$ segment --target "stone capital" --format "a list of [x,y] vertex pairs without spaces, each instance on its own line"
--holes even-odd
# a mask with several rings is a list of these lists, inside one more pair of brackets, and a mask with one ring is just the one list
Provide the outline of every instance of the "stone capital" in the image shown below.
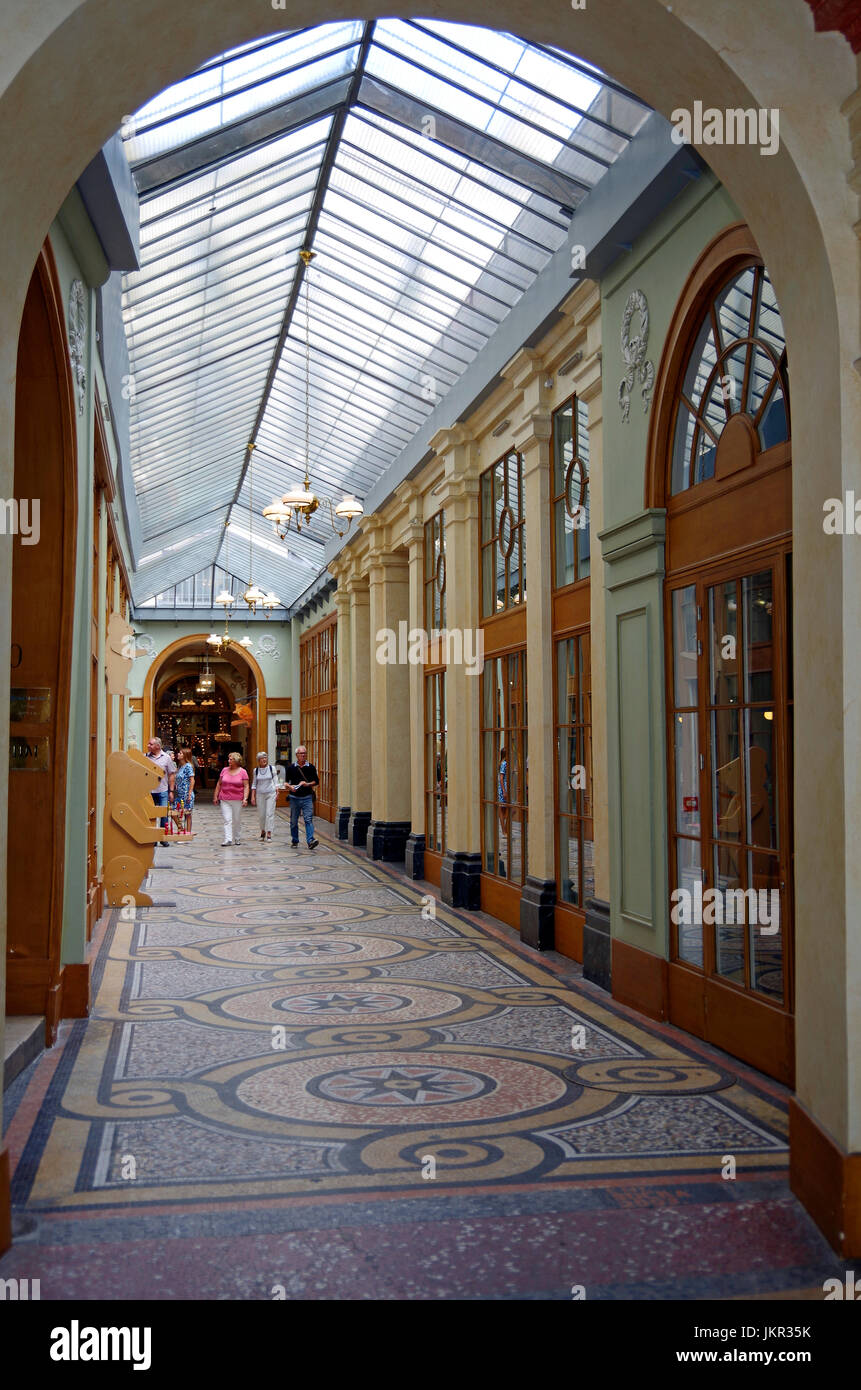
[[511,382],[515,389],[523,391],[538,377],[542,376],[546,370],[545,358],[533,348],[522,347],[515,355],[502,369],[500,375],[505,379]]
[[541,453],[537,446],[549,443],[552,431],[552,413],[544,408],[535,408],[523,417],[513,431],[513,442],[516,449],[523,454]]
[[407,554],[401,549],[396,551],[379,547],[373,549],[368,555],[369,567],[369,583],[373,585],[387,582],[394,579],[404,579],[408,572],[409,562]]
[[429,442],[429,447],[439,457],[446,455],[458,448],[475,443],[474,435],[462,424],[457,422],[452,426],[438,431]]

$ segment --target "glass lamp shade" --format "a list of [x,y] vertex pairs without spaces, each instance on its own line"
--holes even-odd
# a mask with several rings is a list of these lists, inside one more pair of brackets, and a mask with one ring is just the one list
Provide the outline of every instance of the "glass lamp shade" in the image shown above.
[[265,593],[258,585],[251,583],[243,595],[244,601],[251,606],[262,603],[266,597]]
[[253,639],[250,638],[250,636],[245,636],[240,640],[239,645],[246,649],[250,649],[253,645]]
[[235,602],[234,596],[224,587],[215,598],[214,601],[215,604],[226,608],[232,606]]
[[264,608],[271,609],[280,606],[280,598],[273,593],[267,593],[262,602]]
[[316,502],[316,497],[312,492],[300,486],[285,493],[282,497],[282,503],[293,510],[306,511]]
[[293,513],[292,508],[281,501],[275,500],[271,503],[262,509],[262,514],[265,519],[272,522],[276,525],[288,523]]
[[213,632],[206,639],[207,644],[216,647],[221,645],[222,639],[220,635]]
[[335,514],[340,518],[351,521],[363,514],[364,510],[363,504],[353,495],[349,494],[344,497],[334,508]]

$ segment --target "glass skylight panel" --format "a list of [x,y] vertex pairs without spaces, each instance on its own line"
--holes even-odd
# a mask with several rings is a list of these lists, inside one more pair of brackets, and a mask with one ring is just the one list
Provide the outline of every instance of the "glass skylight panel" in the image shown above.
[[[304,294],[292,299],[310,223],[318,258],[311,271],[311,346],[310,460],[312,483],[331,496],[349,489],[364,497],[374,487],[569,234],[562,205],[576,205],[623,149],[649,110],[592,67],[512,35],[438,21],[336,22],[254,42],[216,58],[148,104],[123,133],[142,196],[142,269],[124,281],[124,315],[136,392],[131,401],[132,460],[143,532],[157,546],[148,563],[148,593],[196,592],[195,569],[204,575],[211,603],[211,562],[224,551],[224,515],[248,529],[249,474],[231,508],[257,419],[252,527],[258,580],[292,601],[317,571],[330,525],[322,509],[295,546],[311,573],[297,574],[258,509],[304,475]],[[426,137],[414,119],[418,107],[439,109],[450,144]],[[762,336],[777,341],[781,324],[764,292],[760,320]],[[335,106],[352,94],[337,148],[330,145]],[[367,80],[349,84],[368,36]],[[175,522],[184,542],[166,547]],[[188,551],[210,546],[193,564]]]
[[340,74],[354,70],[362,24],[354,22],[344,25],[323,25],[266,52],[208,67],[175,85],[137,113],[127,128],[126,152],[131,166],[198,138],[250,114],[293,99]]

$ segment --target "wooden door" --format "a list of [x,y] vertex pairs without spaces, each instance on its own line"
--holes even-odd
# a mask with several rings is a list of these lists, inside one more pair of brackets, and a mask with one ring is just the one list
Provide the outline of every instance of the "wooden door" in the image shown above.
[[38,544],[26,544],[22,526],[12,545],[10,758],[7,851],[7,1013],[45,1015],[47,1042],[54,1040],[61,1009],[61,940],[63,907],[66,775],[76,514],[75,491],[75,421],[58,281],[50,252],[45,248],[31,282],[22,319],[16,378],[15,480],[20,524],[22,503],[40,500]]
[[669,589],[667,619],[673,645],[671,716],[673,779],[671,787],[671,914],[670,1019],[788,1083],[792,1080],[793,915],[792,906],[791,796],[792,706],[790,651],[790,553],[786,545],[752,552],[743,562],[714,567],[695,581]]

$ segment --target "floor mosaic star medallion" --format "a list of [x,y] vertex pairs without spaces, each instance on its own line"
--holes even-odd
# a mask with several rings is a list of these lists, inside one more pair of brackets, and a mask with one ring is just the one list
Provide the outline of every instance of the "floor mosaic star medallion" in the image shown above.
[[[463,915],[438,906],[435,920],[425,920],[421,894],[333,844],[322,858],[290,856],[283,839],[262,850],[252,842],[232,851],[228,877],[218,872],[215,815],[202,807],[198,837],[180,856],[160,855],[152,877],[157,895],[176,906],[113,914],[98,968],[92,1016],[75,1024],[14,1180],[17,1204],[48,1212],[139,1207],[358,1193],[369,1199],[422,1190],[424,1159],[435,1157],[437,1190],[493,1190],[511,1185],[611,1181],[617,1176],[718,1175],[723,1154],[731,1151],[747,1172],[783,1171],[786,1161],[785,1114],[766,1091],[708,1063],[677,1034],[649,1032],[597,991],[575,987]],[[136,1177],[124,1180],[123,1161],[132,1155]],[[257,874],[259,853],[267,854],[266,873]]]

